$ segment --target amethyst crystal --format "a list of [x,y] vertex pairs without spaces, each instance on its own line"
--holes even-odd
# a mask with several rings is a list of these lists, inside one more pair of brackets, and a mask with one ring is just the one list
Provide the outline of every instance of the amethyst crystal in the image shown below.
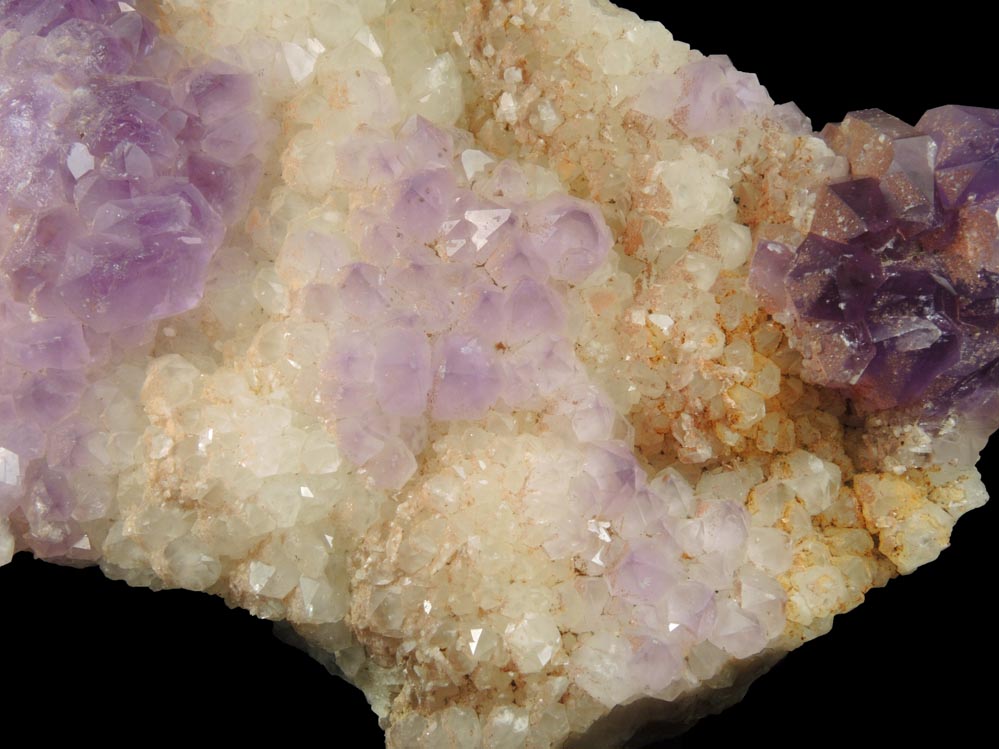
[[28,526],[25,537],[39,555],[85,554],[90,546],[77,524],[89,511],[69,489],[63,474],[72,467],[74,451],[94,425],[74,417],[90,371],[123,346],[143,340],[154,321],[192,309],[201,298],[209,261],[222,242],[226,224],[241,213],[260,167],[253,153],[261,129],[250,109],[255,96],[249,76],[215,62],[189,67],[177,49],[160,38],[151,23],[127,4],[102,0],[5,0],[0,6],[0,155],[0,436],[0,513]]
[[850,161],[851,179],[828,186],[819,194],[810,232],[796,251],[776,242],[761,242],[753,261],[751,282],[769,310],[788,322],[804,359],[803,370],[812,381],[845,389],[863,411],[909,406],[921,409],[928,424],[955,413],[999,426],[999,411],[991,403],[999,369],[999,111],[949,105],[927,112],[914,128],[876,109],[852,113],[840,125],[827,127],[823,134],[830,146]]
[[[345,175],[359,152],[368,147],[394,166],[394,175],[375,188],[379,199],[363,212],[364,222],[355,228],[363,262],[346,263],[331,272],[333,290],[325,294],[314,284],[312,296],[330,299],[329,313],[316,312],[317,318],[331,314],[347,334],[333,337],[327,371],[329,399],[344,456],[370,473],[379,486],[398,488],[412,476],[430,422],[479,419],[496,406],[508,409],[536,406],[581,370],[565,334],[567,312],[562,297],[566,285],[583,281],[606,259],[613,241],[606,223],[592,205],[557,192],[535,201],[510,199],[505,189],[489,200],[475,193],[452,162],[456,148],[451,134],[416,116],[404,126],[398,142],[363,133],[340,148],[338,159]],[[611,436],[598,426],[579,426],[599,440]]]

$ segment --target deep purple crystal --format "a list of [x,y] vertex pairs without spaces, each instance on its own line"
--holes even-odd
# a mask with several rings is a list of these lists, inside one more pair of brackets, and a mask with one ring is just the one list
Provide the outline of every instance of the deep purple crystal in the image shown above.
[[841,125],[828,127],[823,133],[831,147],[850,161],[851,179],[825,187],[818,198],[810,232],[796,251],[774,242],[761,242],[753,259],[750,282],[767,308],[789,323],[796,346],[804,355],[803,369],[812,381],[845,388],[862,409],[919,406],[930,420],[938,420],[950,413],[967,414],[980,408],[980,389],[993,386],[999,353],[999,111],[949,105],[926,112],[915,128],[876,109],[850,114]]

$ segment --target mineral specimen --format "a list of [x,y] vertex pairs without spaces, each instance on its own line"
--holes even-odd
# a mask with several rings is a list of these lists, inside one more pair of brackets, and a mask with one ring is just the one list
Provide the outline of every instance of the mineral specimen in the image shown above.
[[0,563],[22,548],[50,560],[93,562],[129,584],[208,591],[263,618],[287,621],[309,652],[365,691],[392,747],[619,746],[651,720],[681,725],[737,696],[741,687],[788,650],[824,632],[872,588],[937,557],[958,517],[987,499],[973,462],[995,422],[997,113],[987,110],[938,108],[913,127],[880,112],[856,112],[818,138],[794,106],[776,106],[755,78],[600,0],[515,0],[505,3],[343,0],[248,3],[243,0],[168,0],[141,6],[100,1],[0,0],[0,294],[4,332],[0,342]]

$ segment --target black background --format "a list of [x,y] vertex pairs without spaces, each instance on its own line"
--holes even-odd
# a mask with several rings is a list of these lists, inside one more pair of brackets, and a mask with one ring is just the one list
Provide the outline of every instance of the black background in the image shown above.
[[[5,731],[26,730],[36,739],[144,743],[152,739],[254,741],[279,731],[287,742],[362,748],[382,746],[383,738],[361,694],[332,677],[308,657],[273,638],[270,624],[228,609],[217,599],[181,591],[152,592],[105,580],[98,571],[55,567],[20,556],[0,571],[0,715]],[[736,739],[778,747],[817,744],[899,745],[942,738],[959,747],[991,733],[996,655],[993,612],[996,514],[994,503],[962,520],[953,534],[953,546],[936,562],[871,594],[862,608],[837,619],[833,632],[795,651],[753,687],[742,703],[661,747],[712,747]],[[756,72],[778,102],[795,100],[817,128],[850,110],[878,106],[913,122],[927,108],[951,102],[999,107],[999,93],[994,86],[993,29],[984,19],[974,26],[976,14],[940,6],[933,13],[908,11],[903,6],[848,8],[834,4],[816,4],[778,11],[767,4],[737,4],[734,17],[706,4],[680,11],[626,1],[627,6],[664,23],[676,37],[707,53],[727,53],[739,69]],[[999,489],[999,475],[989,471],[999,455],[995,443],[982,456],[988,486]]]

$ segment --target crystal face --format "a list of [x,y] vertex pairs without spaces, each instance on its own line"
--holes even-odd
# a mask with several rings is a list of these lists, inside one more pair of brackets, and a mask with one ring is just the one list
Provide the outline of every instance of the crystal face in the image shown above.
[[995,112],[938,108],[913,127],[880,112],[856,112],[818,137],[793,105],[776,106],[761,84],[722,56],[705,57],[624,11],[584,0],[490,4],[313,0],[279,8],[266,3],[171,1],[137,11],[124,2],[0,2],[0,124],[1,302],[0,563],[21,549],[58,562],[91,562],[134,585],[208,591],[261,617],[288,622],[308,649],[365,692],[393,747],[619,746],[650,720],[680,723],[733,700],[746,680],[861,602],[866,592],[937,557],[958,517],[988,499],[972,462],[992,427]]

